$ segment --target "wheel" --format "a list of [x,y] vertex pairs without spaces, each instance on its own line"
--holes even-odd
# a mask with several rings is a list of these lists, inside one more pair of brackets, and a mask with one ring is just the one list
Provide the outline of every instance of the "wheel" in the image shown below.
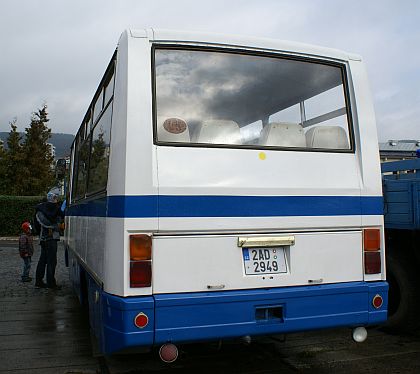
[[419,319],[417,313],[417,307],[419,303],[418,298],[418,280],[411,264],[403,258],[391,256],[387,256],[387,280],[389,284],[388,305],[388,320],[385,326],[386,330],[397,333],[400,332],[412,332],[419,327]]

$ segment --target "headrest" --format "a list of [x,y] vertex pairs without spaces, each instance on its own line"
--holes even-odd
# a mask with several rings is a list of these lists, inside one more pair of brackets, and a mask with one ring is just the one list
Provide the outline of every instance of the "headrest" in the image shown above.
[[223,120],[214,119],[203,121],[199,126],[197,130],[197,143],[224,144],[242,144],[241,137],[240,129],[238,124],[234,121],[230,120]]
[[183,119],[177,118],[172,118],[158,117],[157,124],[157,132],[158,140],[164,142],[180,142],[189,143],[190,141],[189,129],[187,123]]
[[300,124],[295,123],[279,122],[270,123],[263,127],[260,137],[260,144],[263,145],[273,146],[296,147],[306,147],[306,141],[304,133],[303,128]]
[[306,136],[307,146],[311,148],[338,149],[349,149],[349,144],[346,132],[342,127],[338,126],[318,126],[310,129],[306,132]]

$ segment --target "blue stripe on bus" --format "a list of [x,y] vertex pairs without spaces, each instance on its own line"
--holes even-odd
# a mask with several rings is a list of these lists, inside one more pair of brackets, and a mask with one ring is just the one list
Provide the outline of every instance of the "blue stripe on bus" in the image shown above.
[[69,216],[86,216],[124,218],[191,217],[277,217],[300,216],[336,216],[359,215],[383,215],[383,200],[381,196],[253,196],[196,196],[174,195],[143,195],[141,196],[111,196],[71,205],[66,212]]

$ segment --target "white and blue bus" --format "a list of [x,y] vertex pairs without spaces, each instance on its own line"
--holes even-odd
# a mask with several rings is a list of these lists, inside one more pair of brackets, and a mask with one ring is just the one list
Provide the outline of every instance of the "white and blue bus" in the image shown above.
[[363,341],[366,336],[366,326],[380,324],[387,319],[387,285],[385,275],[381,179],[375,118],[364,65],[359,56],[331,49],[275,40],[151,30],[128,30],[121,35],[117,48],[88,109],[72,146],[70,196],[66,220],[66,245],[69,255],[70,277],[80,300],[89,306],[90,326],[102,352],[108,354],[136,347],[160,347],[163,359],[170,361],[176,358],[176,345],[183,343],[286,333],[343,326],[352,327],[354,340]]

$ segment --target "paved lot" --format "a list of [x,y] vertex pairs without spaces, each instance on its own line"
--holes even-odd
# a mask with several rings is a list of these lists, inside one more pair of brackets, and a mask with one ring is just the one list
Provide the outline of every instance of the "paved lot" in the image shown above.
[[[58,282],[63,285],[63,289],[58,291],[34,288],[34,283],[21,283],[20,278],[22,261],[18,255],[17,242],[0,242],[0,372],[33,373],[66,373],[82,371],[95,373],[97,366],[97,360],[92,358],[87,323],[77,303],[77,299],[72,295],[66,269],[64,266],[62,248],[60,247],[58,268],[57,273]],[[34,276],[35,271],[40,252],[40,247],[36,246],[30,275]]]
[[[63,258],[63,249],[59,247],[57,277],[63,288],[58,291],[35,289],[33,284],[20,283],[21,261],[17,252],[17,243],[0,241],[0,373],[162,373],[307,373],[420,373],[420,335],[406,336],[388,335],[378,329],[370,329],[368,340],[360,345],[351,341],[349,329],[339,329],[327,331],[294,334],[288,335],[286,342],[279,336],[256,339],[249,346],[237,341],[207,344],[196,344],[181,347],[179,361],[169,366],[160,362],[155,351],[149,354],[121,355],[100,359],[92,357],[87,319],[71,290]],[[39,254],[38,246],[30,273],[34,273]]]

